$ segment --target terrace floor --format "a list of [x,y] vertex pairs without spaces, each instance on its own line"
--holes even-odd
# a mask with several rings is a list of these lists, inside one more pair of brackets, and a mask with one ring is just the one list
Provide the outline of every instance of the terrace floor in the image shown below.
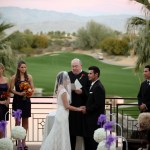
[[[28,149],[31,150],[40,150],[40,148],[41,144],[26,144],[28,145]],[[123,148],[120,147],[116,148],[116,150],[123,150],[121,149]],[[17,150],[17,147],[15,145],[13,150]]]

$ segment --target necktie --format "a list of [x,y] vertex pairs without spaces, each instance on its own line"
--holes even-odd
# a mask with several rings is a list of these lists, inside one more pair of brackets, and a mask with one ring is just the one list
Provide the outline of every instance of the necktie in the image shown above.
[[150,81],[147,81],[147,84],[150,85]]

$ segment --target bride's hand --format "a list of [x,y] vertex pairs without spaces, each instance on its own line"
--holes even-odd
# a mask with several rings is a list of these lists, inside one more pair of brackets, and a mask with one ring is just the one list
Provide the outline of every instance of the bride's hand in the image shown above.
[[86,106],[80,106],[81,112],[85,114],[86,112]]
[[82,89],[76,89],[75,92],[77,94],[82,94]]

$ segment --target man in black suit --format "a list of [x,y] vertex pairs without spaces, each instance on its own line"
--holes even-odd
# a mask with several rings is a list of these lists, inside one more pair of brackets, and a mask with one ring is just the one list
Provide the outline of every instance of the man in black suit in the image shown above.
[[91,82],[92,82],[91,85],[89,92],[88,101],[87,99],[85,110],[85,125],[86,123],[85,130],[85,135],[86,133],[85,142],[85,150],[96,150],[97,148],[98,143],[95,142],[93,138],[94,132],[95,130],[99,128],[98,124],[97,126],[98,118],[100,115],[105,113],[105,90],[102,84],[99,79],[100,73],[100,72],[99,68],[95,66],[91,66],[90,68],[89,66],[89,70],[88,77]]
[[139,109],[141,113],[144,112],[150,112],[150,65],[148,65],[144,67],[144,70],[143,74],[146,80],[145,81],[141,83],[140,89],[137,98],[138,96],[138,103]]
[[[87,100],[89,88],[90,86],[90,81],[88,79],[88,73],[82,70],[82,64],[80,60],[76,58],[71,61],[71,67],[72,71],[68,72],[72,85],[73,83],[74,85],[75,81],[79,82],[79,85],[80,83],[82,87],[76,89],[72,89],[72,93],[71,101],[72,99],[71,105],[76,107],[85,106]],[[84,114],[81,112],[70,111],[69,114],[69,124],[70,136],[71,146],[72,150],[75,150],[76,144],[76,136],[80,136],[82,137],[84,136],[83,132],[84,124]]]

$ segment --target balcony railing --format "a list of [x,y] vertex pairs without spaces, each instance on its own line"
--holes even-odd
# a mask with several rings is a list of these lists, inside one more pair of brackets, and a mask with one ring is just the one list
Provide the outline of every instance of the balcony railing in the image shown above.
[[[139,113],[137,105],[137,99],[135,98],[106,98],[106,102],[105,106],[106,110],[106,113],[109,119],[109,120],[113,120],[117,122],[115,123],[119,123],[123,130],[123,135],[125,138],[129,138],[134,130],[137,130],[137,117]],[[43,131],[46,117],[49,113],[50,112],[54,111],[57,109],[57,105],[56,100],[52,100],[52,97],[34,97],[32,98],[31,99],[32,105],[31,116],[29,119],[29,128],[27,136],[27,142],[33,142],[37,143],[37,144],[42,142],[43,138]],[[15,120],[12,116],[12,103],[10,103],[9,119],[7,127],[7,136],[10,137],[11,137],[11,130],[15,125]],[[120,130],[117,126],[116,128],[116,134],[119,135],[120,135]]]

